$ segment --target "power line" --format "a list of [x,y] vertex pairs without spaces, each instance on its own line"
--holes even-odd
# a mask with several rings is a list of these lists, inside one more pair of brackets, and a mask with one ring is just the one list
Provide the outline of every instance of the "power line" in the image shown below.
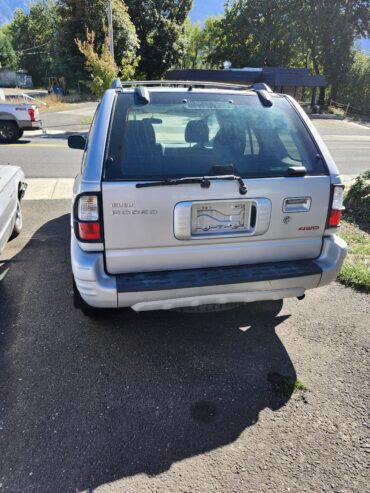
[[39,48],[40,48],[50,43],[50,41],[47,42],[40,45],[29,48],[26,48],[22,50],[16,51],[19,53],[23,53],[27,51],[33,50]]

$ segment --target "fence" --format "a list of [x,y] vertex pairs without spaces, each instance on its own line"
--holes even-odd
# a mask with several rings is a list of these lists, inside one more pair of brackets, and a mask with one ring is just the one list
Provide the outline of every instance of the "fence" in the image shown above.
[[363,110],[353,107],[349,102],[346,104],[341,103],[333,100],[334,99],[330,99],[329,101],[328,108],[332,107],[341,109],[344,111],[344,115],[346,116],[351,113],[357,115],[364,115],[366,114]]
[[38,105],[46,106],[47,108],[48,104],[25,93],[21,92],[16,94],[6,96],[6,100],[13,103],[20,103],[18,104],[24,103],[28,103],[32,104],[34,102]]

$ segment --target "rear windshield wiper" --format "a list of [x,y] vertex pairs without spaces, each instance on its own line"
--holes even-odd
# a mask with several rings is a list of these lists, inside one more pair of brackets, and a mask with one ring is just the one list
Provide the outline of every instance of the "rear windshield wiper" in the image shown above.
[[248,193],[248,189],[241,177],[233,175],[222,175],[220,176],[215,176],[193,177],[188,177],[176,179],[168,179],[160,181],[156,181],[144,183],[137,183],[135,188],[145,188],[163,186],[172,186],[184,184],[200,184],[202,188],[209,188],[211,184],[211,180],[218,180],[237,181],[239,184],[239,194],[244,195]]

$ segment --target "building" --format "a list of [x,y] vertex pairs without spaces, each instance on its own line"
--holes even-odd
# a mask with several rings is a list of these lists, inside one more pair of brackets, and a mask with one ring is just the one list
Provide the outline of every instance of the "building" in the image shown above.
[[289,94],[298,99],[303,88],[311,88],[311,106],[317,105],[317,88],[326,87],[327,84],[325,76],[312,76],[307,68],[262,67],[262,68],[249,68],[235,69],[231,68],[223,70],[200,70],[196,69],[186,70],[172,70],[167,72],[166,77],[169,80],[200,81],[232,83],[235,84],[253,84],[259,82],[267,83],[273,91]]
[[0,69],[0,87],[12,87],[29,88],[27,89],[33,88],[33,84],[32,77],[24,70]]

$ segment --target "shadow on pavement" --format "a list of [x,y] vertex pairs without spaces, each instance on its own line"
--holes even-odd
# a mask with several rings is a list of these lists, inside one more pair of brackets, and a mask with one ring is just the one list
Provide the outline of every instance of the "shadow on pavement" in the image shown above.
[[276,327],[287,318],[278,315],[283,303],[253,304],[228,312],[199,315],[170,312],[154,312],[138,315],[129,310],[110,311],[96,320],[89,320],[72,307],[71,273],[69,263],[69,216],[63,215],[40,228],[20,253],[5,265],[9,270],[0,285],[1,338],[0,343],[0,411],[2,451],[0,461],[3,491],[36,491],[70,492],[87,489],[138,473],[156,475],[170,468],[173,463],[233,442],[248,427],[254,425],[263,409],[279,410],[289,399],[291,395],[275,395],[267,379],[270,373],[277,373],[295,378],[295,371],[289,356],[275,332]]
[[33,141],[26,139],[20,139],[10,144],[8,143],[9,144],[4,143],[0,143],[0,147],[6,147],[10,145],[18,144],[25,145],[30,143]]

